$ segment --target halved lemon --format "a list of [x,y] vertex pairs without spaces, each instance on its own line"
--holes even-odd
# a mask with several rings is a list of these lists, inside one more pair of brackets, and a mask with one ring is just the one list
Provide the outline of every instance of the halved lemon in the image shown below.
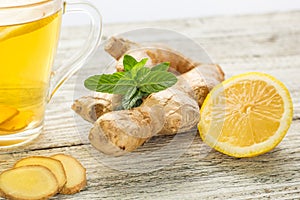
[[283,83],[271,76],[266,74],[255,72],[251,72],[230,78],[214,88],[207,97],[200,111],[201,119],[198,125],[200,135],[204,142],[213,148],[225,154],[236,157],[253,157],[268,152],[279,144],[284,137],[288,130],[292,121],[293,111],[293,104],[288,90]]

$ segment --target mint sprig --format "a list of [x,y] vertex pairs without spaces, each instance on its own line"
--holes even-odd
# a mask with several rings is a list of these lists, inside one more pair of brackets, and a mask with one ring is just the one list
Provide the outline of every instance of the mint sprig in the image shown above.
[[129,109],[141,105],[143,99],[151,94],[164,90],[174,85],[178,81],[175,75],[167,71],[169,67],[170,63],[167,62],[161,63],[151,68],[145,67],[145,65],[148,59],[146,57],[140,61],[138,61],[130,55],[125,55],[123,60],[124,72],[118,72],[111,74],[94,75],[85,80],[84,84],[87,89],[94,91],[113,94],[118,94],[122,95],[122,100],[121,105],[123,109]]

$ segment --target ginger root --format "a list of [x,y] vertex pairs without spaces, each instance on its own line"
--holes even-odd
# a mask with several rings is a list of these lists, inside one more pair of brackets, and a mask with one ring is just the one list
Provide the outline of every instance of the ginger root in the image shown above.
[[204,101],[204,100],[208,94],[213,88],[215,86],[221,82],[224,81],[224,74],[222,70],[219,65],[213,64],[201,64],[196,67],[185,73],[180,75],[180,79],[181,77],[187,85],[192,89],[192,92],[195,98],[198,103],[199,107],[201,107]]
[[17,200],[38,200],[47,199],[53,196],[58,192],[59,188],[57,180],[51,171],[47,168],[43,166],[36,165],[36,166],[33,165],[29,166],[24,166],[10,169],[5,171],[0,174],[0,187],[1,195],[5,198]]
[[[124,54],[128,54],[136,58],[148,58],[147,65],[153,66],[166,61],[170,62],[170,70],[181,75],[177,78],[181,79],[180,87],[189,90],[188,93],[196,98],[200,107],[208,93],[213,87],[224,80],[224,74],[220,66],[216,64],[202,64],[195,62],[176,51],[161,45],[152,45],[152,47],[144,46],[125,39],[112,37],[106,44],[105,49],[108,53],[118,61],[116,67],[117,71],[122,71],[123,67],[122,63]],[[94,95],[82,97],[74,101],[72,108],[76,113],[84,119],[92,123],[93,123],[103,114],[113,111],[120,101],[120,96],[118,95],[101,93],[94,93]]]
[[74,101],[73,106],[72,104],[72,109],[84,119],[89,122],[94,123],[99,117],[100,116],[106,113],[113,111],[115,107],[117,107],[119,102],[121,98],[120,95],[111,94],[103,93],[95,93],[95,95],[93,96],[88,96],[82,97]]
[[105,51],[109,53],[112,57],[116,59],[118,62],[116,66],[117,71],[123,71],[123,58],[126,53],[136,58],[149,58],[147,63],[150,67],[160,63],[165,62],[170,62],[170,69],[175,72],[182,74],[190,70],[199,64],[188,58],[180,53],[161,44],[151,44],[151,46],[144,44],[140,44],[121,38],[111,37],[108,41],[105,47]]
[[153,136],[153,133],[157,133],[163,128],[164,120],[164,113],[161,105],[156,105],[151,107],[143,106],[138,107],[130,110],[124,110],[107,113],[100,117],[95,123],[93,127],[90,132],[89,139],[94,147],[98,149],[107,154],[120,155],[124,154],[124,152],[131,151],[135,150],[138,146],[140,146],[150,138]]
[[163,62],[170,62],[170,67],[169,71],[179,75],[177,84],[172,87],[157,93],[152,94],[145,98],[141,106],[130,110],[114,111],[112,104],[117,102],[115,95],[110,95],[104,99],[96,97],[102,93],[94,97],[83,97],[75,101],[72,107],[78,114],[88,121],[94,122],[94,126],[90,132],[89,138],[93,146],[104,153],[117,156],[133,151],[153,136],[158,135],[169,135],[189,130],[197,124],[199,120],[199,109],[210,90],[216,85],[224,80],[224,73],[218,65],[212,64],[202,64],[195,62],[179,53],[166,47],[155,45],[148,47],[127,40],[115,38],[111,38],[106,46],[106,51],[118,61],[116,67],[117,71],[123,71],[123,55],[128,54],[138,59],[149,58],[146,65],[150,67]]
[[[105,50],[113,57],[118,61],[116,67],[117,72],[123,70],[123,57],[125,53],[130,55],[136,58],[148,58],[147,66],[153,66],[166,61],[170,62],[170,71],[177,73],[184,73],[197,66],[197,63],[194,62],[180,53],[168,48],[161,45],[154,45],[151,47],[144,47],[141,45],[125,39],[112,37],[105,46]],[[74,101],[72,108],[76,113],[86,120],[93,123],[102,115],[109,112],[113,111],[120,101],[120,95],[99,93],[95,93],[95,95],[91,97],[91,96],[82,97]]]

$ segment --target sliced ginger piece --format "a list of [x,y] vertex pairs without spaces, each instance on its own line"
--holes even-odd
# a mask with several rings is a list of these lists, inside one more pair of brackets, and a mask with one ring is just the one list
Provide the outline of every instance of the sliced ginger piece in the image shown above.
[[59,188],[58,189],[58,184],[57,180],[52,172],[48,168],[41,166],[35,165],[37,166],[24,166],[10,169],[5,171],[0,174],[0,189],[2,194],[5,198],[17,200],[36,200],[47,199],[51,197],[57,193]]
[[28,124],[32,121],[33,115],[34,114],[30,111],[20,111],[19,113],[12,118],[1,124],[0,125],[0,130],[3,131],[17,131],[23,129],[28,126]]
[[86,185],[87,184],[86,175],[86,170],[77,159],[76,159],[71,156],[63,154],[52,155],[51,157],[58,160],[63,164],[66,174],[67,178],[67,182],[66,183],[60,192],[62,194],[73,194],[78,192],[83,189]]
[[41,156],[34,156],[30,157],[27,157],[20,160],[15,163],[14,167],[18,167],[32,165],[40,165],[45,167],[49,169],[55,176],[58,182],[59,190],[60,191],[66,183],[67,179],[66,174],[64,168],[62,164],[59,160],[52,158]]
[[0,124],[2,124],[9,120],[18,114],[20,112],[17,109],[9,106],[3,105],[0,104]]

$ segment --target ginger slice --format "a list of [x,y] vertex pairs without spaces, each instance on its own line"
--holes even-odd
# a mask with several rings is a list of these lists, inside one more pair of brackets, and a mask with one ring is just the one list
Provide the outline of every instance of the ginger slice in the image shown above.
[[55,176],[58,182],[59,190],[60,191],[66,183],[67,179],[66,174],[64,168],[62,164],[59,160],[47,157],[41,156],[34,156],[30,157],[27,157],[20,160],[15,163],[14,167],[18,167],[32,165],[40,165],[45,167],[49,169]]
[[63,164],[66,174],[67,178],[67,182],[66,183],[60,192],[62,194],[73,194],[78,192],[83,189],[86,185],[87,184],[86,175],[86,170],[77,159],[76,159],[71,156],[63,154],[58,154],[51,156],[51,157],[58,160]]
[[0,125],[0,131],[17,131],[23,129],[28,126],[28,124],[32,121],[33,117],[33,113],[30,111],[22,111],[20,112],[12,118],[1,124]]
[[0,174],[0,191],[4,198],[12,199],[17,200],[36,200],[47,199],[55,195],[58,191],[58,183],[54,175],[50,170],[45,167],[35,165],[37,166],[24,166],[7,170]]
[[0,104],[0,124],[4,123],[12,118],[18,114],[20,112],[17,109],[9,106],[3,105]]

